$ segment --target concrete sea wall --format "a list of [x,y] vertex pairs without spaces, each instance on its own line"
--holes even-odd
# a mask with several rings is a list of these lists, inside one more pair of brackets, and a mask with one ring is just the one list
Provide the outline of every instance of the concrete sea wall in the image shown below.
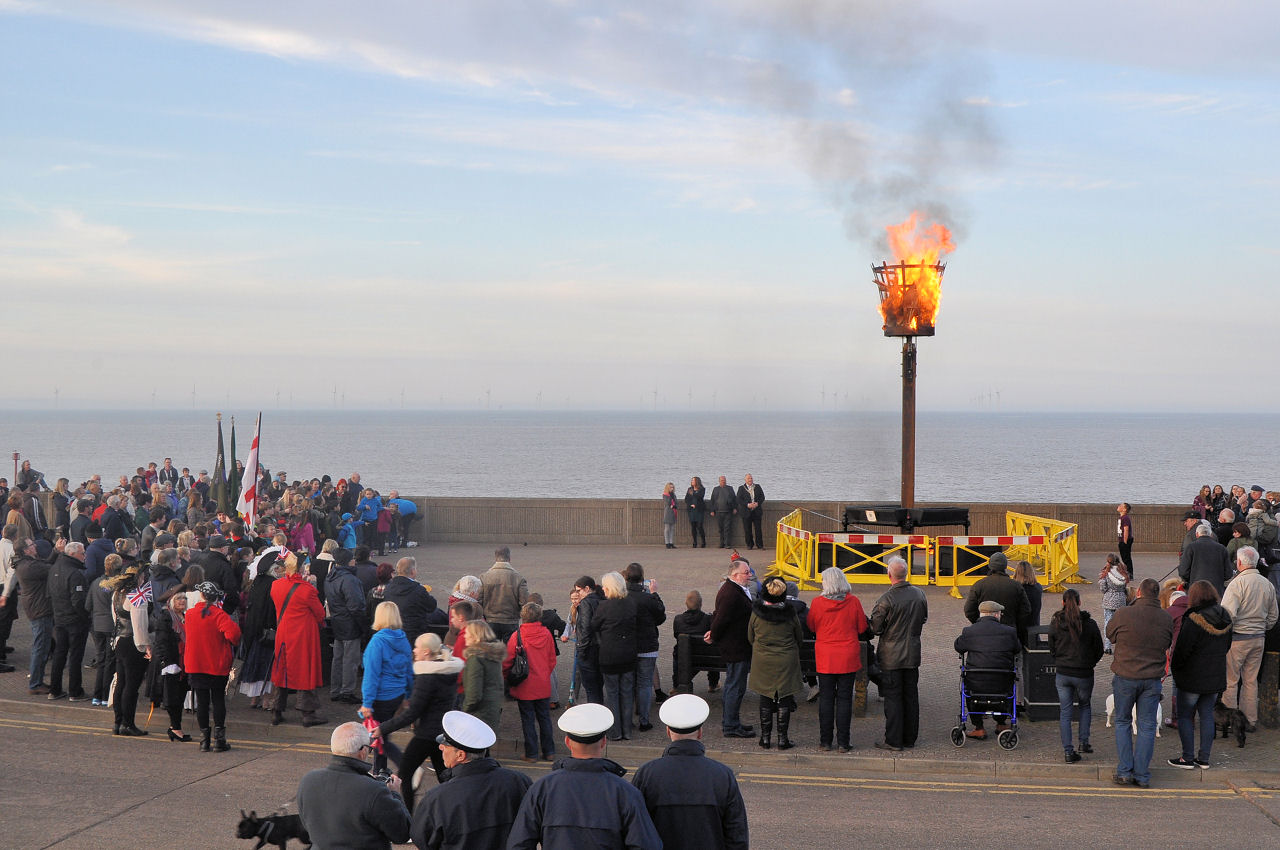
[[[537,499],[413,497],[427,518],[415,527],[415,535],[423,542],[622,545],[662,543],[662,505],[659,499]],[[969,503],[972,535],[1005,534],[1005,517],[1007,510],[1079,524],[1079,550],[1095,552],[1115,550],[1116,514],[1114,504]],[[1185,530],[1181,521],[1186,505],[1133,506],[1135,552],[1178,552]],[[796,507],[804,509],[804,527],[816,531],[838,531],[840,518],[846,502],[775,502],[766,502],[764,526],[766,544],[772,546],[777,521]],[[677,545],[689,544],[688,521],[682,514],[677,525]],[[959,525],[922,530],[931,535],[965,533]],[[708,516],[707,535],[714,547],[717,538],[713,519]],[[742,541],[742,528],[735,517],[734,543]]]

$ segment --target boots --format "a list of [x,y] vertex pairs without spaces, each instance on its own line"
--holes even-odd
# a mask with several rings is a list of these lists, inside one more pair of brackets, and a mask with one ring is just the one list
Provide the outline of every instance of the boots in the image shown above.
[[230,748],[225,736],[225,727],[220,726],[213,729],[213,750],[220,752],[228,751]]
[[201,728],[201,738],[199,746],[199,750],[202,752],[206,752],[210,751],[211,730],[208,728]]
[[760,731],[759,746],[765,749],[771,748],[771,737],[773,722],[773,709],[762,704],[759,710]]
[[780,706],[778,712],[778,750],[787,750],[793,748],[794,744],[789,740],[789,726],[792,710],[786,707]]

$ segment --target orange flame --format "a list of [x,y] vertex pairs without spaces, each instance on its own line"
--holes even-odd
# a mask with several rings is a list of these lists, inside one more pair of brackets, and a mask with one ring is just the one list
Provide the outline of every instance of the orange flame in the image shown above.
[[[903,333],[931,334],[940,305],[942,272],[939,258],[955,250],[950,231],[940,223],[921,224],[921,214],[913,212],[904,222],[886,228],[895,264],[885,264],[883,274],[877,274],[881,297],[880,310],[887,334],[891,328]],[[909,268],[894,268],[903,265]]]

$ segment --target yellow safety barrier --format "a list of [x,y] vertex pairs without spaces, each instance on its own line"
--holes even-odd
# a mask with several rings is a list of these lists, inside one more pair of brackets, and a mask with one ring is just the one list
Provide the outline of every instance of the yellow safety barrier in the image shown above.
[[1001,550],[1011,559],[1028,560],[1036,570],[1038,580],[1050,590],[1060,592],[1067,583],[1089,583],[1079,575],[1077,524],[1010,512],[1006,516],[1007,535],[939,536],[833,532],[815,532],[803,528],[802,511],[795,510],[778,521],[775,548],[775,561],[767,570],[812,591],[821,587],[819,564],[839,564],[851,584],[888,584],[887,565],[891,558],[900,557],[911,566],[916,549],[925,549],[925,570],[919,574],[910,571],[908,581],[918,585],[950,585],[950,596],[962,598],[961,587],[970,586],[989,573],[989,556]]
[[1079,568],[1077,524],[1013,512],[1006,512],[1006,534],[1046,538],[1043,542],[1016,545],[1005,551],[1010,559],[1027,560],[1037,568],[1037,573],[1043,575],[1042,582],[1050,591],[1061,592],[1068,583],[1091,583],[1079,575]]
[[[857,533],[832,532],[816,534],[817,563],[838,564],[851,584],[877,584],[886,585],[890,583],[887,573],[888,560],[897,557],[905,561],[909,567],[913,564],[914,549],[928,549],[929,538],[924,535]],[[918,585],[927,585],[932,583],[926,556],[926,569],[919,574],[909,569],[907,582]],[[852,556],[852,563],[841,563],[840,550]],[[820,550],[824,547],[830,547],[830,558],[823,558]],[[870,566],[876,566],[874,570],[860,571]],[[881,549],[877,553],[871,549]]]
[[[768,572],[796,582],[802,589],[816,590],[822,588],[818,564],[839,564],[851,584],[888,584],[887,563],[892,557],[900,557],[910,565],[916,549],[927,549],[929,538],[923,535],[890,535],[832,532],[814,532],[803,528],[802,513],[798,509],[778,521],[775,545],[775,562],[769,566]],[[919,574],[909,573],[909,583],[923,585],[931,583],[926,560],[926,570]],[[830,547],[830,551],[824,554],[821,547]]]
[[[951,584],[950,596],[962,598],[960,587],[974,584],[988,573],[990,556],[1001,549],[1009,559],[1027,560],[1036,568],[1037,578],[1051,590],[1061,592],[1064,583],[1084,581],[1078,577],[1077,528],[1076,524],[1009,512],[1006,518],[1008,534],[996,536],[941,536],[934,539],[934,561],[938,584]],[[949,552],[952,569],[950,576],[941,575],[941,562]],[[962,552],[969,554],[970,566],[966,569],[959,569]]]
[[816,551],[813,532],[803,529],[801,512],[798,508],[778,521],[775,545],[775,562],[769,566],[768,572],[781,575],[784,579],[796,582],[801,589],[820,589],[820,581],[816,572]]

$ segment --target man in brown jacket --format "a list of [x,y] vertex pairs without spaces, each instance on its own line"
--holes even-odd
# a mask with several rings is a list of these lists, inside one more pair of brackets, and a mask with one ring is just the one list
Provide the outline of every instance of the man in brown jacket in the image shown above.
[[510,565],[510,549],[504,546],[495,550],[495,564],[480,577],[482,584],[480,600],[487,620],[498,639],[505,643],[519,626],[521,609],[528,600],[528,589],[526,580]]
[[[1115,612],[1106,628],[1106,637],[1113,645],[1112,671],[1118,763],[1113,779],[1118,784],[1148,788],[1150,779],[1149,765],[1153,754],[1158,710],[1162,696],[1161,680],[1165,672],[1166,652],[1173,642],[1173,619],[1159,606],[1160,585],[1149,577],[1141,582],[1138,599],[1131,605]],[[1137,740],[1135,746],[1130,720],[1137,705]]]

